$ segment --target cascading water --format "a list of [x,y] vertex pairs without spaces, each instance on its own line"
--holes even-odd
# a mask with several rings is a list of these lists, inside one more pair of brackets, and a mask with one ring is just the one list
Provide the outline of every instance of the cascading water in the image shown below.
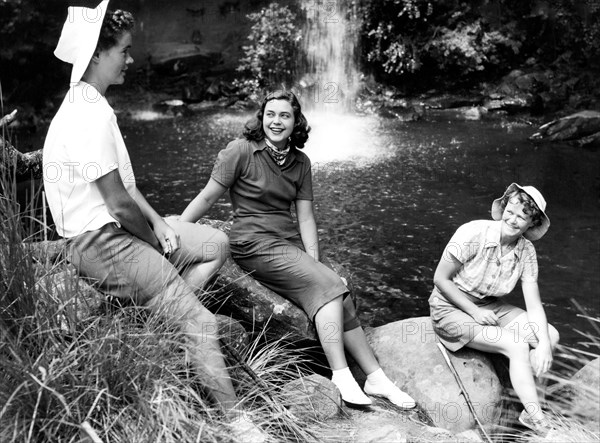
[[346,1],[309,0],[302,5],[306,13],[306,23],[304,37],[304,49],[307,56],[307,66],[301,84],[305,87],[303,97],[308,108],[337,112],[350,111],[353,107],[354,100],[358,87],[358,71],[356,65],[355,50],[357,42],[356,22],[354,12]]
[[302,87],[301,94],[301,101],[312,129],[305,151],[313,163],[313,171],[324,172],[333,162],[346,161],[367,162],[375,159],[380,137],[373,131],[378,125],[373,116],[358,116],[354,114],[356,94],[359,86],[359,74],[356,61],[357,29],[356,11],[346,1],[304,0],[303,8],[306,13],[306,23],[303,42],[307,60],[305,74],[299,82]]

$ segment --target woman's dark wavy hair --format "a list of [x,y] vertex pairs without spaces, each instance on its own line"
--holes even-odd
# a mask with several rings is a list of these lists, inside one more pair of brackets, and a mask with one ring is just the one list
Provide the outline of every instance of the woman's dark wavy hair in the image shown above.
[[293,131],[290,137],[291,141],[291,145],[301,150],[308,139],[310,128],[306,119],[301,110],[301,106],[297,98],[292,91],[278,90],[267,94],[255,116],[250,119],[245,125],[243,135],[247,140],[258,141],[265,139],[265,134],[263,128],[263,120],[265,107],[269,101],[276,100],[284,100],[290,103],[293,109],[295,122]]
[[130,12],[122,10],[108,10],[104,18],[101,28],[96,51],[100,51],[107,50],[115,46],[123,33],[128,32],[133,32],[135,25],[135,21],[132,14]]
[[532,197],[528,194],[521,190],[517,189],[505,196],[501,201],[501,207],[503,211],[505,209],[509,201],[523,204],[523,212],[531,217],[534,226],[540,226],[542,223],[542,213]]

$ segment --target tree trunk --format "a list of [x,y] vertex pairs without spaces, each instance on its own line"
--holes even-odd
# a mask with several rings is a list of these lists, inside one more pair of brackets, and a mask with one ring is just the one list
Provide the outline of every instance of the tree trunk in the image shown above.
[[[20,152],[9,142],[5,139],[2,132],[0,135],[0,174],[5,177],[10,177],[14,170],[17,181],[24,181],[30,179],[38,179],[42,177],[42,149],[25,154]],[[4,116],[0,120],[0,130],[14,121],[17,111],[15,110],[9,114]]]
[[12,144],[7,141],[0,135],[0,172],[4,177],[9,176],[14,170],[17,182],[32,179],[38,179],[42,178],[43,169],[42,166],[42,149],[28,153],[20,153]]

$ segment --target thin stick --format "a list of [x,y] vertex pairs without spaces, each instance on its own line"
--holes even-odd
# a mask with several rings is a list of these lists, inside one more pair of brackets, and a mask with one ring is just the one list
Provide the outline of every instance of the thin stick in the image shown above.
[[45,191],[42,191],[42,201],[43,209],[42,207],[43,213],[43,233],[44,241],[48,242],[47,225],[47,213],[46,200]]
[[471,412],[474,417],[476,422],[485,438],[489,443],[493,443],[483,426],[479,419],[471,401],[462,381],[453,364],[450,359],[446,349],[441,343],[437,343],[437,347],[438,346],[459,387]]

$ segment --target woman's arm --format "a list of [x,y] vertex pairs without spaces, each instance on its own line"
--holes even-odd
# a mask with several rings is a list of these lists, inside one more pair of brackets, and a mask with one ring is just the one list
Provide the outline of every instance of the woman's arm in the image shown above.
[[317,261],[319,261],[319,250],[317,230],[316,222],[314,217],[313,204],[312,200],[296,200],[295,203],[296,207],[296,211],[300,233],[304,247],[307,253]]
[[160,243],[163,253],[172,253],[180,248],[180,240],[179,236],[164,220],[151,206],[136,187],[136,198],[135,200],[147,221],[151,224],[154,234]]
[[205,215],[216,201],[224,194],[227,188],[211,178],[201,192],[191,201],[183,212],[180,217],[180,221],[195,222]]
[[522,290],[526,306],[528,320],[531,327],[538,329],[530,332],[535,333],[537,340],[537,344],[535,351],[536,369],[536,376],[548,371],[553,361],[551,344],[548,329],[548,325],[546,316],[541,299],[537,282],[527,282],[522,282]]
[[161,244],[152,230],[138,203],[131,197],[125,188],[118,170],[114,170],[97,179],[95,182],[111,216],[117,220],[128,232],[145,241],[160,251],[161,249]]
[[495,313],[490,310],[480,308],[468,299],[452,280],[454,276],[462,267],[462,263],[451,254],[445,253],[441,259],[436,269],[434,276],[434,283],[443,296],[457,307],[471,316],[478,323],[484,325],[497,325],[498,319]]

